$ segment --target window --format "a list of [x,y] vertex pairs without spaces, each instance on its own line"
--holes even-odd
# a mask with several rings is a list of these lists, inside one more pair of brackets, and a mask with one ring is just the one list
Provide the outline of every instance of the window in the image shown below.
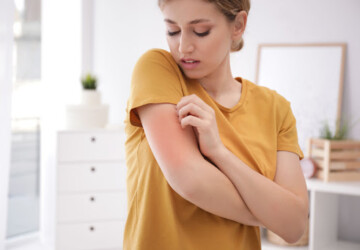
[[39,230],[39,191],[40,177],[39,173],[40,165],[40,128],[41,122],[40,118],[42,85],[40,80],[41,76],[41,0],[15,0],[14,44],[13,55],[13,78],[11,122],[12,133],[11,154],[11,161],[9,185],[7,238]]

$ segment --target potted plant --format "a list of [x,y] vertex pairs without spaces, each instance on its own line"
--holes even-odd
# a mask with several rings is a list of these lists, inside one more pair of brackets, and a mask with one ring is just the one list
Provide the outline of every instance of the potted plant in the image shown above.
[[100,93],[97,89],[97,77],[90,73],[88,73],[81,77],[82,91],[82,104],[89,105],[97,105],[101,103],[101,98]]
[[320,137],[321,139],[332,140],[345,140],[346,137],[349,129],[348,123],[346,122],[345,121],[342,125],[340,122],[340,120],[338,120],[336,124],[336,128],[334,134],[331,130],[329,125],[327,121],[326,121],[320,131]]
[[88,73],[81,78],[81,82],[83,87],[83,89],[90,90],[96,90],[97,86],[97,78],[93,75],[89,73]]
[[108,117],[109,105],[101,103],[101,93],[97,89],[97,77],[90,73],[88,73],[80,78],[82,86],[81,99],[80,104],[70,104],[66,106],[66,129],[81,129],[98,128],[102,128],[106,127],[108,121]]
[[307,155],[314,160],[318,169],[315,176],[320,179],[324,180],[325,182],[332,181],[360,181],[360,161],[359,157],[360,153],[360,141],[348,139],[346,138],[350,128],[348,122],[344,122],[341,126],[338,120],[335,131],[332,132],[327,122],[325,122],[320,132],[320,138],[310,138],[308,142],[307,151]]

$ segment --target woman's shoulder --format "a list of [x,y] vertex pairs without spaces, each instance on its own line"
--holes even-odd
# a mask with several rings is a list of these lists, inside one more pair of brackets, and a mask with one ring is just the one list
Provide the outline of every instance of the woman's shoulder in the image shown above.
[[160,74],[160,75],[164,72],[169,72],[180,77],[181,73],[177,64],[170,53],[163,49],[153,48],[155,49],[150,49],[141,55],[135,64],[133,74],[139,74],[137,73],[145,74],[143,73],[150,74]]
[[154,48],[148,50],[140,56],[139,60],[138,58],[138,63],[141,62],[146,61],[161,63],[167,63],[172,65],[176,64],[170,52],[167,51],[163,49],[158,48]]
[[289,101],[282,95],[280,94],[275,90],[268,87],[259,85],[254,83],[254,82],[244,79],[247,83],[248,87],[248,91],[251,92],[252,98],[254,98],[258,100],[262,100],[266,103],[270,104],[271,103],[275,103],[281,106],[285,105],[289,105]]

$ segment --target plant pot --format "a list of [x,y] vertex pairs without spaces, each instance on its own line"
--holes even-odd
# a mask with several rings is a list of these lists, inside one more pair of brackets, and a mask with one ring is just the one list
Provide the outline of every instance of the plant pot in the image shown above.
[[83,90],[81,94],[81,104],[75,105],[66,105],[66,129],[81,129],[100,128],[104,128],[107,126],[108,120],[109,107],[105,104],[101,104],[101,95],[99,91],[95,90]]
[[97,105],[101,104],[101,94],[99,91],[95,90],[89,90],[83,89],[81,95],[81,104],[86,105]]

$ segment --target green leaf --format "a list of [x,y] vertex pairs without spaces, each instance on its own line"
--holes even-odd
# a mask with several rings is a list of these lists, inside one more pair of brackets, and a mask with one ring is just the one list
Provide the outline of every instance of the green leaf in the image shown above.
[[96,76],[89,73],[87,74],[81,78],[81,84],[82,82],[83,89],[92,89],[96,90],[97,86],[97,80]]

